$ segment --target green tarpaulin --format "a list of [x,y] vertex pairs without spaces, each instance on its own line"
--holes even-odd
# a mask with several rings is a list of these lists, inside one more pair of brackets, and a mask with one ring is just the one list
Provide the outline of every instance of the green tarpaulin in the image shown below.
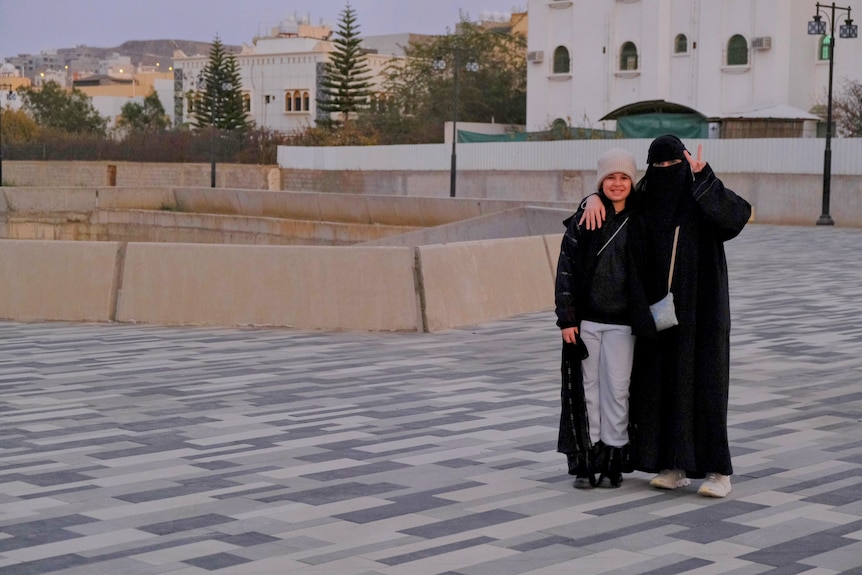
[[617,134],[624,138],[634,138],[651,139],[666,134],[673,134],[680,138],[702,139],[708,137],[708,122],[701,114],[663,113],[650,113],[624,116],[617,118]]
[[458,130],[458,143],[465,143],[503,142],[523,142],[530,141],[529,134],[525,132],[516,132],[501,134],[485,134],[474,132]]
[[590,139],[612,139],[618,137],[612,132],[599,130],[572,128],[567,128],[560,130],[554,130],[539,132],[516,132],[501,134],[487,134],[458,130],[458,143],[508,142],[548,141],[561,140]]

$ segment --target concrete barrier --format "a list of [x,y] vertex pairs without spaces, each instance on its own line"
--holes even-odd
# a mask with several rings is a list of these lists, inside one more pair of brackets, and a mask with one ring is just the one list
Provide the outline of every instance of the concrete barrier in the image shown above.
[[[398,235],[415,229],[382,225],[360,224],[215,214],[186,213],[158,211],[100,211],[89,219],[90,236],[67,239],[81,239],[141,242],[200,243],[267,245],[312,245],[335,246],[352,245],[393,235]],[[24,238],[24,228],[14,223],[14,237]],[[51,223],[54,228],[69,227],[68,223]]]
[[128,244],[122,284],[118,299],[117,321],[180,325],[234,325],[286,326],[304,329],[391,331],[416,331],[422,329],[414,277],[414,254],[409,248],[351,248],[299,246],[242,246],[175,244]]
[[[547,216],[538,216],[544,210],[572,211],[572,204],[497,200],[369,196],[349,194],[326,194],[278,191],[198,188],[42,188],[0,187],[0,237],[11,239],[60,239],[64,240],[142,242],[151,241],[262,244],[281,245],[346,245],[372,241],[403,234],[421,228],[435,231],[420,243],[436,243],[549,232],[536,229],[537,220],[547,220]],[[503,213],[529,206],[531,211],[526,217],[519,213],[506,222]],[[392,245],[409,245],[403,241]]]
[[548,208],[528,206],[506,210],[451,223],[424,228],[396,235],[389,235],[363,243],[362,246],[414,246],[517,237],[540,235],[563,229],[563,221],[572,214],[573,209]]
[[0,240],[0,318],[20,321],[69,321],[104,322],[112,319],[116,288],[119,244],[111,242],[100,243],[86,242]]
[[[553,273],[559,241],[552,247],[542,234],[559,229],[572,207],[535,207],[509,200],[410,198],[191,188],[129,190],[120,188],[4,188],[0,194],[3,234],[18,241],[4,241],[3,269],[0,273],[3,318],[17,320],[123,321],[173,325],[266,325],[328,330],[437,331],[549,308],[553,305]],[[390,246],[341,246],[385,237],[402,236]],[[323,242],[327,247],[258,245],[291,240],[298,242]],[[430,226],[417,235],[395,222]],[[305,214],[309,219],[287,219],[286,214]]]
[[486,321],[552,308],[554,297],[554,282],[550,269],[546,245],[543,236],[526,237],[418,247],[425,322],[429,332],[451,327],[477,324]]
[[365,247],[257,246],[139,243],[0,240],[0,318],[17,321],[116,321],[167,325],[276,326],[328,330],[401,331],[440,331],[553,307],[552,245],[559,242],[559,237],[526,237],[417,247]]

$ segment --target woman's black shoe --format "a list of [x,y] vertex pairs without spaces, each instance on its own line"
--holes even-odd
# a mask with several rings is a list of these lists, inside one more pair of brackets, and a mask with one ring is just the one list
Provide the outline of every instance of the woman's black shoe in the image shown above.
[[624,455],[627,456],[627,446],[619,447],[614,447],[604,446],[602,460],[602,467],[600,467],[600,474],[597,486],[604,488],[616,488],[621,486],[623,480],[622,476],[623,462]]
[[619,473],[615,475],[607,474],[601,474],[599,478],[597,483],[597,487],[602,488],[617,488],[621,486],[623,479],[622,474]]
[[593,474],[588,474],[590,475],[577,476],[574,482],[574,489],[591,489],[596,486],[596,482],[595,478]]

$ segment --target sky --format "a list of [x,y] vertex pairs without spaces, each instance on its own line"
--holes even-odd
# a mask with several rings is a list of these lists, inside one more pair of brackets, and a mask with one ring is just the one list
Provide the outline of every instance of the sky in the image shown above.
[[[294,15],[310,19],[312,24],[329,23],[335,28],[348,0],[117,0],[0,0],[0,58],[75,46],[114,47],[128,40],[176,39],[209,42],[217,35],[228,45],[251,44],[254,35],[264,35],[281,21]],[[403,33],[444,34],[458,22],[462,13],[475,21],[485,13],[507,13],[526,10],[527,0],[349,0],[355,11],[362,36]]]

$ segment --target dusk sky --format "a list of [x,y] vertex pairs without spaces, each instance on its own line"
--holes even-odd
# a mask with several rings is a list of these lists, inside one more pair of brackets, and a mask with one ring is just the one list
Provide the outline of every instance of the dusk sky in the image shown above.
[[[136,0],[0,0],[0,58],[83,44],[96,47],[114,47],[127,40],[178,39],[209,42],[218,34],[225,44],[250,44],[254,35],[266,33],[280,21],[294,15],[309,17],[312,24],[329,23],[335,25],[348,0],[315,0],[302,2],[294,0]],[[485,12],[511,13],[516,8],[526,9],[526,0],[349,0],[355,10],[362,36],[408,32],[432,34],[443,34],[457,23],[462,10],[474,21]]]

